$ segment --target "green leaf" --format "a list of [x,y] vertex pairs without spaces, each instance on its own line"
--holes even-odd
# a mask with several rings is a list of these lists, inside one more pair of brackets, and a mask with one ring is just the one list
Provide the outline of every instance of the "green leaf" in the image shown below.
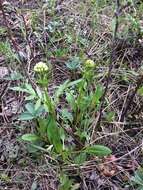
[[76,86],[76,85],[81,83],[82,81],[83,83],[83,79],[80,79],[73,81],[67,84],[69,85],[66,87],[71,87]]
[[85,109],[86,111],[89,107],[91,102],[91,97],[89,96],[83,96],[81,99],[79,96],[78,101],[78,105],[80,109],[80,111],[81,109],[83,113]]
[[86,161],[87,155],[85,152],[81,152],[79,155],[74,158],[75,165],[76,164],[82,164]]
[[26,112],[22,113],[19,117],[19,120],[31,120],[35,118],[35,117],[28,112]]
[[103,87],[99,85],[97,85],[95,93],[94,92],[92,101],[96,106],[99,102],[101,101],[99,101],[103,94]]
[[61,174],[60,177],[60,189],[58,190],[71,190],[72,184],[73,184],[73,180],[72,179],[68,179],[70,178],[66,175],[64,174]]
[[22,136],[22,140],[31,142],[36,141],[38,141],[40,139],[37,135],[33,134],[25,134]]
[[63,84],[59,86],[55,93],[55,96],[56,100],[54,101],[58,102],[59,101],[59,97],[63,94],[68,85],[69,81],[70,80],[66,80]]
[[139,168],[135,173],[135,177],[134,175],[131,179],[134,183],[139,185],[143,187],[143,168]]
[[25,92],[29,94],[34,96],[35,98],[36,96],[36,94],[34,90],[30,84],[27,83],[22,86],[20,88],[19,86],[15,87],[10,87],[9,89],[20,92]]
[[62,149],[62,145],[60,137],[59,129],[57,124],[55,120],[52,116],[49,115],[49,120],[47,130],[47,135],[49,140],[51,144],[53,144],[55,148],[58,153],[61,153]]
[[40,151],[44,152],[48,152],[43,148],[42,148],[44,144],[44,141],[43,143],[40,139],[37,141],[33,141],[32,143],[28,143],[27,146],[26,144],[28,152],[34,154],[39,155],[42,153]]
[[34,154],[39,154],[40,153],[41,154],[37,148],[35,147],[33,147],[33,141],[32,144],[29,144],[29,142],[26,146],[28,152]]
[[59,128],[60,139],[62,140],[63,150],[65,150],[65,138],[66,138],[64,129],[63,128]]
[[62,113],[63,120],[69,120],[71,123],[73,121],[73,117],[72,114],[67,110],[69,109],[64,109],[63,108]]
[[47,134],[48,120],[47,119],[39,118],[38,121],[39,127],[38,128],[38,132],[39,132],[41,137],[45,139],[47,139]]
[[36,91],[38,96],[42,101],[43,97],[42,92],[38,86],[36,89]]
[[10,77],[5,77],[6,80],[10,80],[14,81],[18,80],[23,79],[23,77],[20,73],[14,72],[10,74]]
[[66,99],[68,103],[71,107],[73,110],[74,112],[76,109],[76,104],[74,95],[72,94],[72,90],[71,92],[67,92],[66,95]]
[[42,105],[36,110],[35,111],[35,116],[38,117],[42,114],[45,110],[43,105]]
[[67,68],[73,71],[76,70],[80,67],[81,63],[81,61],[79,57],[72,57],[66,64]]
[[25,87],[27,90],[28,92],[29,90],[29,94],[32,94],[36,96],[35,90],[33,88],[31,84],[25,83]]
[[41,104],[41,99],[38,99],[36,102],[35,106],[35,110],[38,110],[40,108]]
[[106,118],[108,122],[112,122],[114,120],[115,116],[115,112],[108,112],[107,114],[106,112],[105,118]]
[[85,141],[85,140],[89,141],[90,137],[91,136],[89,136],[87,131],[82,131],[79,129],[78,128],[76,133],[80,138],[81,140]]
[[29,101],[30,100],[34,100],[35,98],[35,96],[34,95],[30,95],[30,96],[25,97],[25,100]]
[[143,96],[143,87],[142,87],[138,89],[138,94],[141,96]]
[[25,106],[26,110],[32,115],[36,114],[35,113],[34,103],[33,105],[33,103],[27,103]]
[[26,89],[22,87],[11,87],[8,89],[15,91],[21,92],[25,92],[28,93],[27,89]]
[[108,147],[101,145],[95,145],[88,147],[83,151],[85,152],[92,155],[101,156],[106,156],[112,153],[111,149],[108,148]]

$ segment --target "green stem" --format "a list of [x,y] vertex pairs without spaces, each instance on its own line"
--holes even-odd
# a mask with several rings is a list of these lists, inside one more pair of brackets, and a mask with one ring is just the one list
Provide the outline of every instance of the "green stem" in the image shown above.
[[44,88],[44,93],[46,98],[46,102],[45,103],[48,108],[50,114],[55,118],[56,118],[56,114],[54,105],[53,104],[50,96],[48,95],[47,90],[48,89]]

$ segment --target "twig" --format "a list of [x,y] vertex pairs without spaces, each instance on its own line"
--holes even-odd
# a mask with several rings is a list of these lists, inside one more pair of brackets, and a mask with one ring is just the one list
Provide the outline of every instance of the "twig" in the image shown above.
[[[119,135],[123,133],[126,134],[126,132],[137,131],[141,130],[142,131],[143,131],[143,127],[135,127],[137,128],[133,128],[129,129],[116,132],[111,133],[107,133],[104,135],[103,133],[103,136],[101,136],[92,141],[90,144],[91,145],[95,144],[95,142],[100,141],[98,140],[105,139],[107,137],[117,135]],[[117,122],[117,124],[124,125],[125,125],[125,123],[121,123]]]
[[80,167],[80,170],[86,169],[86,171],[91,168],[95,170],[96,167],[100,165],[107,165],[111,163],[119,161],[126,157],[130,155],[139,149],[143,146],[143,142],[136,147],[127,153],[113,160],[105,162],[99,163],[97,159],[97,158],[94,160],[85,162],[83,166],[83,164],[79,166],[80,165],[74,164],[70,165],[70,167],[68,166],[63,167],[64,172],[65,171],[68,171],[79,170]]
[[0,10],[2,11],[3,19],[5,23],[5,27],[6,26],[9,38],[11,41],[13,45],[16,52],[18,52],[20,49],[18,45],[14,39],[10,28],[9,25],[6,15],[4,9],[3,2],[4,1],[0,0]]
[[112,44],[111,49],[110,61],[109,68],[108,70],[106,83],[104,92],[101,99],[101,103],[99,113],[100,116],[99,117],[98,123],[96,124],[99,124],[101,119],[103,107],[104,105],[105,99],[108,89],[110,79],[113,66],[115,62],[115,44],[117,36],[118,24],[119,26],[118,18],[118,14],[120,5],[119,0],[116,0],[116,5],[117,9],[116,7],[115,17],[116,21],[115,24],[115,28],[113,34]]
[[121,114],[119,122],[124,122],[124,120],[130,107],[130,105],[131,105],[138,90],[142,84],[143,82],[143,75],[141,75],[138,79],[136,83],[136,86],[133,92],[130,94],[129,95],[127,99],[126,105],[125,105]]
[[33,172],[29,171],[25,171],[17,169],[1,169],[0,167],[0,171],[3,172],[3,171],[6,172],[19,172],[23,174],[32,174],[38,176],[38,175],[41,176],[49,176],[48,173],[44,173],[42,170],[42,172],[34,171]]
[[25,37],[28,45],[30,49],[31,57],[31,59],[34,59],[34,56],[33,49],[29,40],[28,35],[28,30],[25,18],[22,14],[22,17],[25,29],[25,34],[26,36]]
[[131,90],[131,87],[130,84],[126,93],[126,95],[123,102],[122,108],[120,113],[122,113],[119,115],[119,119],[117,120],[121,123],[123,122],[120,122],[121,120],[121,116],[122,114],[127,101],[129,94]]
[[112,161],[110,161],[102,163],[103,164],[105,165],[110,163],[118,161],[126,157],[126,156],[130,155],[134,152],[139,149],[143,146],[143,141],[142,143],[127,153],[118,158],[117,158]]
[[2,11],[3,19],[5,23],[6,29],[7,27],[8,37],[10,41],[11,41],[15,51],[18,57],[18,61],[22,64],[23,69],[27,77],[32,85],[32,86],[36,87],[36,86],[33,80],[30,78],[26,68],[25,67],[25,62],[27,61],[25,56],[23,52],[22,53],[21,49],[14,39],[11,29],[9,25],[9,23],[6,16],[3,3],[2,0],[0,0],[0,10]]
[[119,23],[118,18],[120,6],[120,1],[118,0],[116,0],[116,10],[114,16],[116,21],[115,23],[115,27],[113,33],[113,37],[112,41],[111,50],[110,61],[108,70],[106,83],[105,85],[105,89],[103,94],[101,98],[101,102],[98,115],[97,116],[95,124],[92,132],[91,139],[92,141],[93,139],[94,133],[96,128],[100,123],[102,115],[104,105],[105,101],[105,98],[107,93],[110,80],[111,74],[113,67],[114,64],[116,59],[115,58],[115,44],[117,36],[117,32]]

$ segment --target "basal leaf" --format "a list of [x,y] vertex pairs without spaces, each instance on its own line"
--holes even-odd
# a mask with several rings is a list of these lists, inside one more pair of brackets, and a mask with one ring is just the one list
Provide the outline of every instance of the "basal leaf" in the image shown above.
[[39,98],[42,100],[43,97],[42,92],[38,86],[36,89],[36,92]]
[[35,118],[33,115],[27,112],[22,113],[19,117],[19,120],[31,120]]
[[53,117],[51,116],[49,116],[49,120],[47,130],[47,135],[49,140],[51,144],[53,144],[56,150],[56,151],[60,153],[62,150],[62,145],[60,137],[59,129],[57,124]]
[[18,87],[11,87],[8,89],[15,91],[21,92],[25,92],[28,93],[27,89],[23,88],[24,87],[20,87],[16,86]]
[[39,128],[38,126],[38,131],[41,137],[44,137],[42,138],[47,139],[47,134],[48,120],[47,119],[39,118],[38,120]]
[[83,79],[80,79],[73,81],[68,84],[68,87],[72,87],[77,85],[81,83],[82,81],[83,83]]
[[35,110],[34,105],[33,103],[27,103],[25,106],[26,110],[31,114],[34,115],[35,114]]
[[28,100],[26,101],[30,100],[34,100],[35,98],[35,96],[34,95],[30,95],[30,96],[25,97],[25,100]]
[[28,93],[35,95],[36,96],[35,90],[33,88],[31,84],[25,83],[25,87],[27,90],[28,91],[30,92]]
[[38,99],[36,102],[35,107],[35,111],[39,109],[41,105],[41,99]]
[[35,116],[37,117],[41,115],[45,110],[43,105],[42,105],[36,110],[35,111]]
[[55,95],[56,101],[57,103],[59,101],[59,97],[63,94],[65,89],[66,89],[69,82],[69,80],[67,80],[62,84],[60,85],[56,91]]
[[69,120],[71,123],[73,120],[72,112],[71,114],[68,110],[68,109],[63,109],[62,112],[62,116],[64,120]]
[[108,148],[108,147],[101,145],[92,145],[94,146],[87,147],[85,150],[86,153],[97,156],[102,156],[100,157],[105,156],[106,156],[112,153],[111,149]]
[[38,141],[39,139],[39,137],[37,135],[29,133],[30,134],[25,134],[22,136],[22,140],[31,142],[35,141]]
[[67,92],[66,95],[66,99],[68,103],[75,112],[77,105],[76,107],[76,102],[74,101],[76,101],[73,94],[71,93],[73,92]]
[[87,155],[85,152],[81,152],[79,155],[74,158],[75,165],[76,164],[82,164],[86,161]]
[[81,64],[81,61],[79,57],[72,57],[66,64],[67,68],[72,71],[73,71],[79,68]]

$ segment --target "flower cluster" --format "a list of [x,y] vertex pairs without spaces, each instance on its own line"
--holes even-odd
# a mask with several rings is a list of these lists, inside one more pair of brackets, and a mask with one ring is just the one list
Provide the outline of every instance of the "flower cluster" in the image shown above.
[[89,59],[85,61],[85,67],[88,68],[94,68],[95,66],[95,64],[93,60]]
[[47,63],[42,62],[38,62],[34,67],[34,71],[38,73],[47,72],[49,69],[47,65],[45,64]]

